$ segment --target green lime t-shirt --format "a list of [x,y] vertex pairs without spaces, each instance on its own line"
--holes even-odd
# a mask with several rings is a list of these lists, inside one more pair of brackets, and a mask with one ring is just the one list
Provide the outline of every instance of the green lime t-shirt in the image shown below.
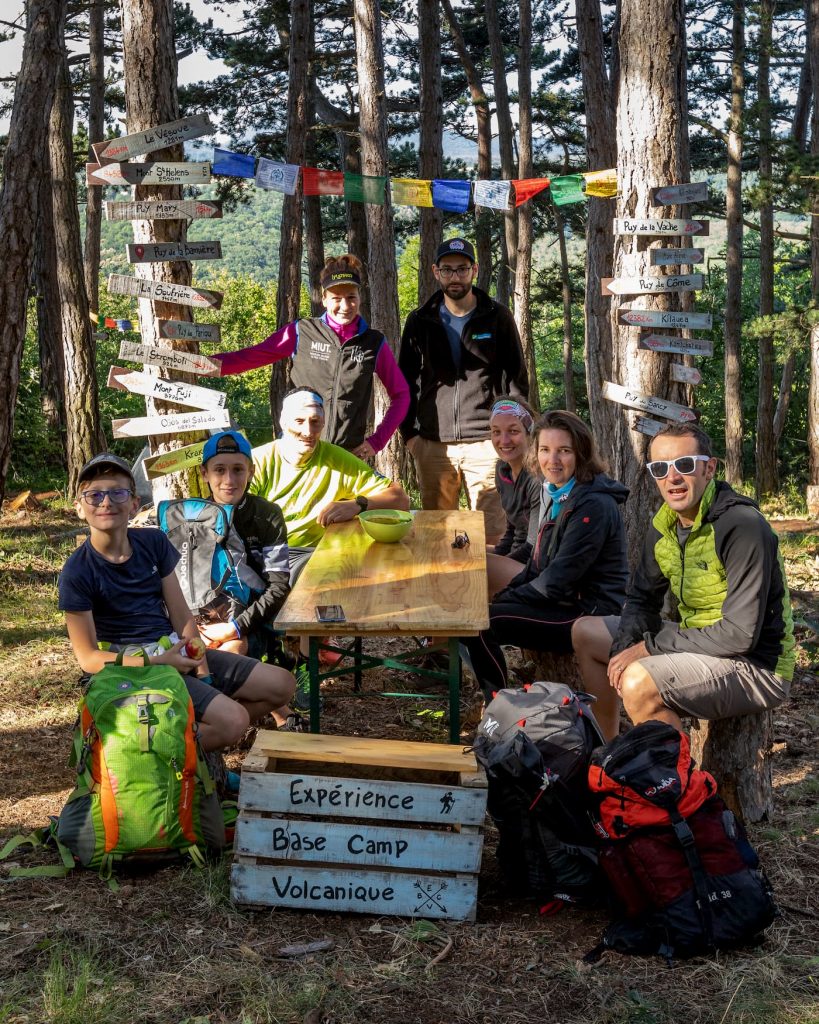
[[359,495],[370,496],[385,490],[391,482],[348,451],[328,442],[320,441],[308,462],[301,466],[294,466],[281,459],[277,441],[252,449],[255,472],[249,488],[251,492],[261,495],[281,508],[286,523],[288,544],[295,547],[315,547],[324,535],[324,528],[316,522],[316,515],[330,502],[351,499]]

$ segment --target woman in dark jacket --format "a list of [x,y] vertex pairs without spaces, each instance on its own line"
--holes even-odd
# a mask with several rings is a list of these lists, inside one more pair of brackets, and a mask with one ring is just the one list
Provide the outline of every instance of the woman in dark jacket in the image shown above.
[[[571,652],[571,624],[582,615],[618,615],[624,602],[627,579],[626,538],[620,510],[629,490],[606,475],[589,427],[575,414],[558,409],[543,414],[534,427],[533,455],[543,480],[539,525],[531,556],[523,570],[490,603],[490,629],[463,641],[469,652],[474,672],[487,697],[507,684],[507,671],[501,644],[556,653]],[[595,710],[607,735],[618,712],[615,692],[611,701],[599,700]]]

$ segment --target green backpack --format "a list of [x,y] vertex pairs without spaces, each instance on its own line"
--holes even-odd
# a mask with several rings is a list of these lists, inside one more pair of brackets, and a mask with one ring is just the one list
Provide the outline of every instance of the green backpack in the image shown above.
[[[79,720],[75,729],[70,764],[76,768],[76,786],[47,837],[56,841],[67,869],[77,865],[97,870],[107,879],[116,864],[157,863],[186,853],[201,865],[206,846],[221,852],[225,845],[225,830],[221,806],[195,735],[194,713],[185,682],[175,668],[166,665],[122,666],[120,654],[116,662],[107,665],[93,677],[79,707]],[[13,871],[17,875],[43,873],[35,868]]]

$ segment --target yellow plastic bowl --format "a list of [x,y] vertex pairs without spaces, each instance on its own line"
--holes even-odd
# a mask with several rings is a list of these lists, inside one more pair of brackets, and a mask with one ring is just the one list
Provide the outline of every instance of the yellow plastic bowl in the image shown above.
[[408,532],[412,526],[413,518],[409,512],[387,509],[362,511],[358,517],[365,532],[375,541],[386,543],[395,543],[402,539]]

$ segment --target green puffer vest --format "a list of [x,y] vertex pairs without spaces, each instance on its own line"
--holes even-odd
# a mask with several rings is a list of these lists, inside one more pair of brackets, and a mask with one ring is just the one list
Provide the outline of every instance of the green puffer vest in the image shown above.
[[701,500],[700,507],[683,551],[680,546],[676,530],[677,514],[664,503],[652,522],[660,535],[655,545],[655,559],[663,574],[669,579],[671,589],[678,602],[681,628],[704,628],[720,620],[727,591],[727,578],[725,570],[715,551],[713,523],[703,521],[714,499],[717,484],[712,480],[708,484]]

